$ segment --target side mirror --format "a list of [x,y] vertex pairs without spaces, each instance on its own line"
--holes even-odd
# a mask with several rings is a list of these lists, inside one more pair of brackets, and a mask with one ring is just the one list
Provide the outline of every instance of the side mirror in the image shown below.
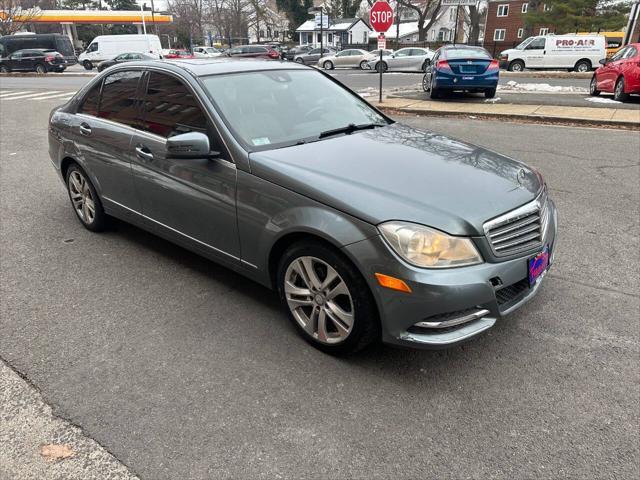
[[211,152],[208,136],[200,132],[191,132],[177,135],[167,139],[166,146],[167,154],[167,158],[178,159],[186,159],[211,158],[220,152]]
[[599,62],[602,65],[606,65],[607,63],[607,59],[600,59]]

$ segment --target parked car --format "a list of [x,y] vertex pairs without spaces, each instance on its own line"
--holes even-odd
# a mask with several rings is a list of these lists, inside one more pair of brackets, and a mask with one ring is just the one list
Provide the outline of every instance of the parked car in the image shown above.
[[245,45],[232,48],[226,52],[226,55],[230,57],[247,58],[251,58],[280,59],[280,53],[268,45]]
[[84,52],[79,55],[78,60],[87,70],[91,70],[94,66],[103,61],[112,59],[122,53],[144,53],[155,58],[160,58],[162,49],[160,41],[157,35],[148,34],[144,35],[126,34],[124,35],[104,35],[96,36],[89,45]]
[[71,208],[83,226],[94,232],[106,228],[110,215],[139,226],[218,262],[278,292],[284,308],[301,335],[316,347],[331,353],[349,353],[377,340],[405,346],[440,348],[467,340],[486,330],[535,296],[553,259],[557,221],[555,208],[541,174],[520,162],[479,147],[432,132],[424,132],[396,122],[325,74],[299,65],[250,60],[213,59],[207,62],[136,62],[118,65],[96,76],[69,101],[51,112],[48,129],[50,157],[68,192]]
[[19,50],[14,52],[7,57],[0,59],[0,72],[3,73],[23,71],[32,71],[42,74],[49,72],[63,72],[67,65],[63,56],[58,52],[53,50],[37,49],[28,49],[26,50]]
[[[369,51],[364,63],[362,61],[360,65],[361,69],[366,70],[370,69],[369,62],[380,58],[380,49]],[[382,49],[383,58],[390,55],[395,52],[391,49]]]
[[200,46],[193,46],[193,54],[195,58],[209,58],[218,57],[222,55],[220,51],[214,47]]
[[0,58],[7,57],[11,54],[19,50],[47,50],[59,52],[64,58],[68,67],[77,63],[77,57],[72,44],[68,36],[60,34],[41,34],[25,33],[21,34],[5,35],[0,37]]
[[604,35],[577,35],[553,35],[529,37],[515,48],[502,51],[500,55],[500,67],[517,72],[527,69],[565,69],[578,72],[588,72],[598,65],[599,61],[606,58],[606,43]]
[[448,45],[436,50],[432,63],[428,66],[422,82],[423,90],[430,93],[431,98],[436,98],[446,92],[456,91],[477,92],[484,92],[486,98],[494,98],[499,80],[499,66],[498,61],[494,59],[488,51],[481,47],[477,47],[457,45]]
[[387,71],[415,71],[424,72],[427,66],[433,58],[434,52],[427,48],[421,48],[411,47],[397,50],[394,53],[383,58],[381,63],[379,57],[368,62],[369,69]]
[[113,59],[100,62],[97,66],[97,70],[100,72],[107,68],[120,63],[139,60],[151,60],[155,58],[146,54],[133,52],[135,53],[124,53],[119,55]]
[[614,94],[614,99],[618,101],[627,101],[630,94],[640,94],[640,43],[633,43],[626,46],[620,50],[609,60],[601,60],[602,66],[595,71],[590,84],[590,94],[595,97],[602,92]]
[[285,54],[285,59],[291,61],[293,61],[297,55],[300,55],[308,52],[314,48],[310,45],[301,45],[303,46],[298,46],[291,48],[288,49]]
[[367,60],[368,52],[360,49],[347,49],[336,53],[325,56],[319,60],[318,65],[325,69],[332,69],[337,67],[358,68],[363,68],[362,65],[367,65]]
[[[295,56],[294,61],[298,63],[308,65],[317,64],[321,57],[321,48],[315,48],[305,53],[299,54]],[[322,56],[334,55],[337,51],[331,48],[325,47],[322,50],[323,54]]]
[[195,58],[193,54],[186,50],[182,49],[168,49],[166,50],[162,50],[162,57],[165,59],[188,59]]

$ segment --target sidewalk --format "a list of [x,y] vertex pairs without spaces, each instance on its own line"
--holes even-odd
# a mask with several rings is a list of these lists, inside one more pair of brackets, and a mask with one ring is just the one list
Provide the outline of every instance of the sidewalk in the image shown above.
[[134,480],[138,478],[99,444],[83,434],[80,429],[54,415],[50,406],[46,404],[37,390],[0,359],[0,480],[10,479],[33,480],[63,479],[68,480]]
[[393,98],[384,98],[382,104],[375,100],[370,100],[371,104],[383,110],[410,113],[421,115],[451,115],[491,117],[518,120],[530,120],[545,121],[555,123],[566,123],[596,125],[640,129],[640,110],[631,110],[612,108],[601,108],[540,105],[533,104],[529,105],[476,103],[469,103]]

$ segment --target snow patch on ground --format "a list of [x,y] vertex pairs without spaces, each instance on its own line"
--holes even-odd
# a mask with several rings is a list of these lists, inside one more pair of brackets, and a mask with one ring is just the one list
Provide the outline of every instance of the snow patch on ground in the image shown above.
[[498,90],[505,92],[523,92],[546,93],[588,93],[587,88],[572,86],[553,86],[546,83],[521,83],[511,80],[505,85],[499,85]]
[[588,97],[584,99],[589,102],[595,103],[608,104],[621,104],[622,102],[617,101],[610,98],[596,97]]
[[489,99],[485,99],[485,103],[496,103],[502,100],[501,99],[500,97],[494,97],[496,98]]

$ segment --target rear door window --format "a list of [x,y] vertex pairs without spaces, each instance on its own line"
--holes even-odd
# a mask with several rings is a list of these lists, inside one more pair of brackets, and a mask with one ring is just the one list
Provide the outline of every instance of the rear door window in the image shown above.
[[146,95],[143,104],[143,120],[141,129],[165,138],[180,134],[195,131],[207,134],[207,119],[198,102],[189,89],[179,80],[172,76],[155,72],[150,72]]
[[102,82],[98,82],[85,96],[79,108],[78,109],[78,113],[81,113],[98,117],[98,111]]
[[106,77],[103,84],[102,95],[99,108],[99,117],[134,127],[140,126],[137,104],[138,84],[143,72],[133,70],[131,71],[117,72]]

